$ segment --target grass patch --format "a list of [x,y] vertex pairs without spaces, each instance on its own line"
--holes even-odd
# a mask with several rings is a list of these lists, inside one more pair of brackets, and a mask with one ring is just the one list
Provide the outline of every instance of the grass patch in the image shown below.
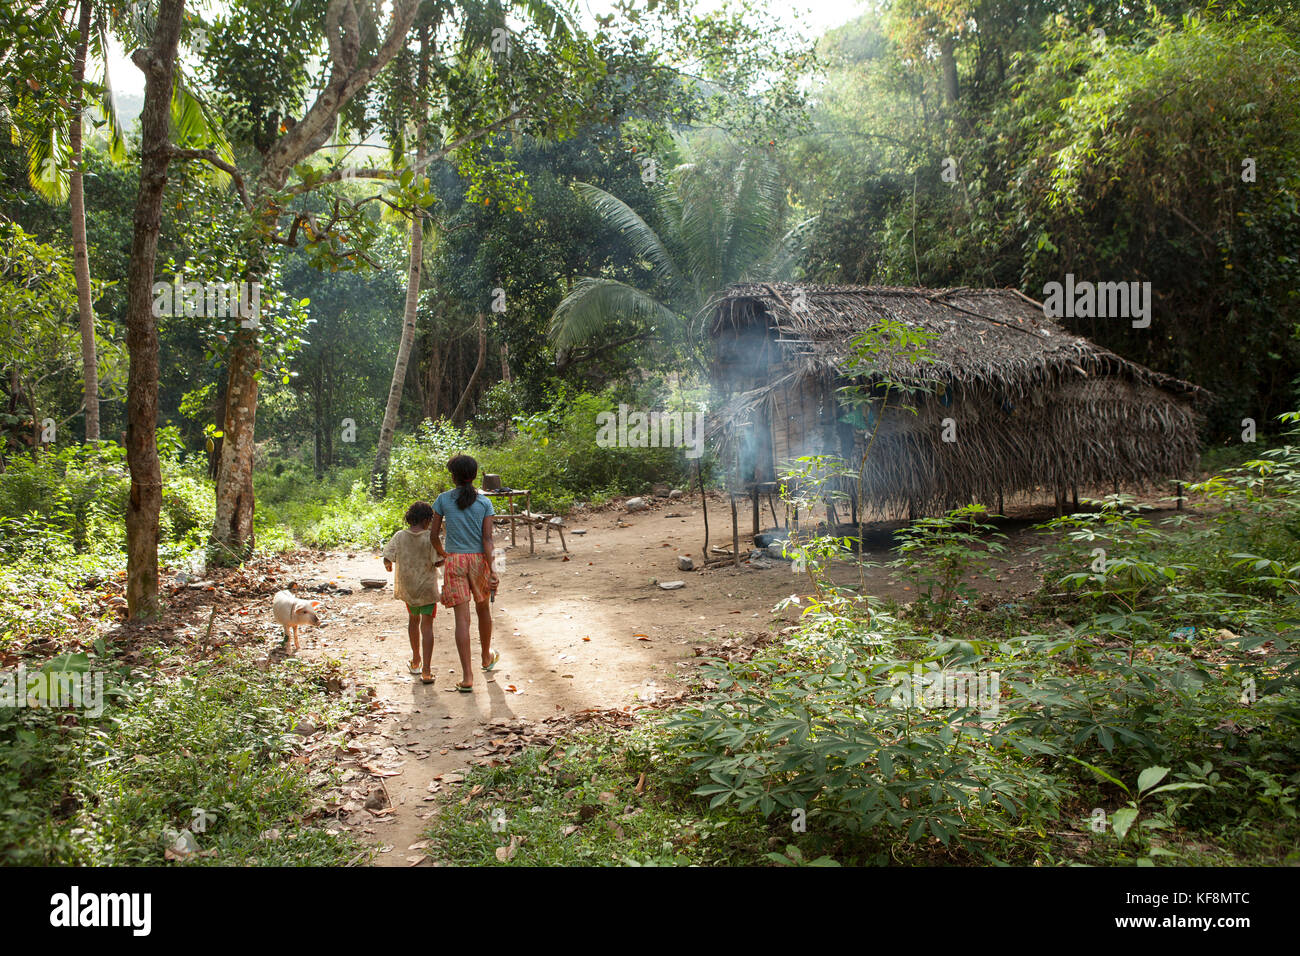
[[169,652],[157,651],[148,666],[128,672],[108,668],[105,710],[99,718],[28,708],[0,708],[0,863],[7,865],[158,865],[165,861],[169,844],[183,831],[190,830],[200,852],[184,857],[184,865],[339,865],[356,858],[361,849],[351,838],[304,821],[316,789],[332,782],[333,764],[318,770],[294,758],[298,740],[292,729],[304,714],[319,725],[332,726],[356,709],[358,702],[326,691],[327,667],[292,659],[263,671],[246,651],[233,651],[211,661],[192,662]]
[[[501,866],[750,865],[768,862],[770,833],[760,816],[730,811],[707,813],[707,801],[691,794],[695,784],[682,775],[684,767],[661,755],[663,729],[651,724],[628,731],[600,731],[546,748],[531,748],[505,766],[472,769],[442,807],[427,834],[430,855],[444,865]],[[506,857],[513,841],[514,854]]]

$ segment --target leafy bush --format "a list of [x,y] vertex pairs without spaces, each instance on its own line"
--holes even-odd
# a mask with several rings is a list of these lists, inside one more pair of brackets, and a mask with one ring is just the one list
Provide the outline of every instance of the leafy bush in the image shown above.
[[[125,548],[124,514],[131,484],[123,447],[111,441],[92,444],[57,446],[10,459],[0,479],[0,553],[13,559],[60,560],[72,553],[118,554]],[[159,432],[160,463],[163,481],[160,540],[164,553],[178,554],[199,547],[214,519],[215,501],[212,487],[197,465],[187,462],[178,451],[174,427]]]
[[[164,860],[167,833],[192,828],[196,808],[207,815],[203,832],[195,834],[201,850],[215,853],[188,858],[196,865],[281,864],[340,864],[355,856],[359,848],[349,840],[301,822],[314,785],[326,783],[326,776],[290,761],[296,715],[309,712],[327,725],[353,712],[357,702],[325,693],[322,665],[292,660],[272,672],[260,670],[250,657],[233,654],[211,661],[187,662],[184,676],[175,676],[165,660],[132,675],[110,667],[104,712],[98,719],[80,713],[75,720],[42,708],[0,709],[0,861],[10,865],[160,865]],[[280,829],[279,840],[263,839],[263,831]]]
[[[859,603],[840,597],[813,606],[798,645],[742,664],[708,664],[706,677],[718,684],[718,692],[671,723],[704,782],[697,791],[717,806],[734,802],[737,808],[807,820],[807,824],[859,837],[883,826],[913,841],[932,834],[945,845],[974,827],[1004,829],[1021,818],[1036,826],[1056,816],[1063,788],[1031,760],[1044,747],[1026,734],[1011,733],[980,718],[978,704],[933,710],[913,695],[915,667],[929,666],[925,681],[945,681],[952,671],[974,672],[989,665],[973,645],[940,639],[921,641],[882,611],[867,615]],[[894,653],[896,643],[916,652],[915,659]]]

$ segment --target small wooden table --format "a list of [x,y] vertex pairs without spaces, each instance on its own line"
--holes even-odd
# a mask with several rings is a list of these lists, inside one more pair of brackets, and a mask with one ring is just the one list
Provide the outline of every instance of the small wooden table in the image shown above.
[[481,491],[482,494],[490,498],[505,498],[507,502],[507,515],[510,521],[511,547],[516,546],[516,522],[517,514],[514,509],[514,498],[523,497],[525,504],[524,510],[529,517],[527,521],[529,536],[530,555],[535,553],[534,546],[533,525],[531,517],[531,494],[529,489],[512,489],[508,490]]

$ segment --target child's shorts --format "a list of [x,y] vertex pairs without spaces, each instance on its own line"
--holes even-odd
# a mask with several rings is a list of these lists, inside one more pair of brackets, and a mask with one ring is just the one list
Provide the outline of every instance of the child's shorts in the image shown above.
[[437,603],[427,605],[415,606],[407,604],[409,614],[412,616],[418,616],[431,615],[436,617],[437,609]]
[[490,586],[490,571],[487,559],[480,553],[448,553],[445,561],[441,601],[446,607],[454,607],[472,600],[476,603],[488,602]]

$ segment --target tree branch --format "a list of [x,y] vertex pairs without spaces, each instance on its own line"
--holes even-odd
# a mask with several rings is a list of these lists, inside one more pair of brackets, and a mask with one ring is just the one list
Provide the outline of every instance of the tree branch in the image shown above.
[[253,207],[245,186],[242,174],[235,166],[221,159],[213,149],[185,149],[170,145],[169,150],[171,157],[179,159],[195,159],[205,161],[230,175],[235,184],[245,209],[251,211]]

